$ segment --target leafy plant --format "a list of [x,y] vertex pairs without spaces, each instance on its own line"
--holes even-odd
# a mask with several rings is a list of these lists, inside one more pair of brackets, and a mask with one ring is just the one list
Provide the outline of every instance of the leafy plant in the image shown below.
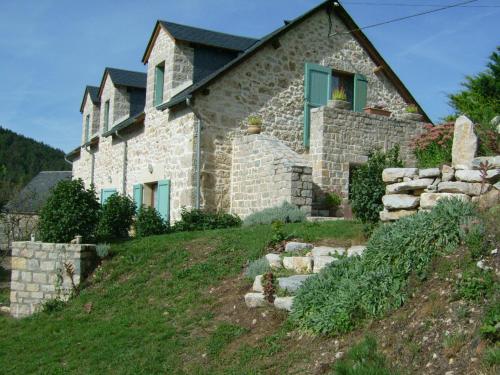
[[243,225],[246,226],[261,224],[271,224],[276,221],[280,221],[286,223],[302,222],[306,220],[306,213],[298,208],[298,207],[290,203],[285,201],[281,206],[268,208],[251,214],[244,219]]
[[463,272],[462,277],[457,280],[456,285],[456,292],[458,297],[466,300],[477,301],[491,294],[495,282],[491,271],[482,270],[472,263],[468,270]]
[[470,226],[466,234],[464,234],[464,242],[469,251],[471,255],[472,259],[478,259],[487,253],[488,249],[487,245],[488,245],[487,237],[485,227],[479,222]]
[[152,207],[144,206],[139,209],[135,223],[135,230],[137,238],[144,237],[161,234],[165,233],[168,229],[167,225],[162,218],[157,210]]
[[342,202],[342,198],[340,194],[335,191],[332,191],[325,194],[325,203],[327,207],[333,210],[335,210],[340,206]]
[[239,227],[241,224],[241,219],[236,215],[221,212],[213,213],[201,210],[195,209],[189,211],[185,208],[182,208],[181,213],[181,220],[175,223],[173,227],[173,231],[189,231],[200,230],[219,229],[235,227]]
[[491,348],[487,348],[485,352],[484,359],[485,363],[489,366],[495,366],[500,365],[500,345],[497,345]]
[[254,125],[258,126],[262,125],[262,118],[259,116],[253,115],[248,117],[248,124],[250,125]]
[[101,241],[107,241],[119,239],[128,238],[128,233],[133,223],[133,217],[135,214],[135,204],[131,198],[123,195],[113,194],[106,201],[102,207],[98,225],[97,228],[97,238]]
[[416,114],[420,111],[418,111],[418,107],[415,104],[411,104],[406,107],[406,112],[409,113]]
[[282,221],[276,220],[278,221],[274,221],[271,225],[273,233],[273,235],[270,241],[269,245],[274,245],[279,243],[289,238],[289,235],[286,234],[284,230],[284,224]]
[[276,290],[276,284],[275,286],[276,281],[274,276],[272,272],[268,272],[263,275],[263,291],[265,298],[269,303],[273,303],[275,298]]
[[55,298],[46,301],[42,304],[41,309],[42,312],[50,314],[59,311],[63,310],[66,304],[66,302],[59,298]]
[[89,241],[94,237],[96,228],[98,223],[100,206],[93,188],[85,189],[82,179],[67,181],[62,181],[57,184],[41,210],[38,231],[40,239],[45,242],[70,242],[76,235],[81,235],[85,241]]
[[419,168],[437,167],[451,162],[451,152],[453,140],[454,124],[452,123],[435,126],[430,124],[425,126],[422,134],[413,139],[412,145],[418,164]]
[[487,310],[483,319],[483,323],[480,329],[481,336],[487,340],[493,343],[500,342],[500,300],[496,300]]
[[399,157],[399,147],[396,146],[385,153],[381,151],[372,152],[369,156],[367,163],[354,170],[351,185],[350,198],[353,211],[357,217],[364,223],[374,223],[379,221],[379,212],[383,210],[382,198],[385,193],[385,185],[382,179],[382,172],[385,168],[394,167],[402,167],[403,164]]
[[254,280],[256,276],[265,274],[266,273],[270,271],[271,269],[270,265],[266,258],[263,257],[253,261],[249,264],[244,274],[246,278],[247,278],[253,281]]
[[346,101],[347,99],[347,95],[344,88],[343,87],[339,87],[333,91],[332,96],[333,100],[337,100]]
[[328,334],[340,333],[350,331],[365,318],[378,317],[390,310],[401,306],[407,300],[409,279],[411,274],[420,279],[426,278],[433,258],[441,251],[449,251],[457,247],[461,241],[459,225],[463,219],[476,215],[472,204],[453,199],[439,201],[438,205],[430,212],[421,212],[380,227],[372,235],[363,256],[340,259],[334,266],[325,268],[317,276],[307,279],[298,292],[294,302],[294,309],[290,315],[291,320],[301,328],[315,333]]

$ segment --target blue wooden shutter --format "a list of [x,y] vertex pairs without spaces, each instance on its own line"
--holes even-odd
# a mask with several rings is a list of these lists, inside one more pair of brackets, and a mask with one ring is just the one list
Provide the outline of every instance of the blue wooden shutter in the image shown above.
[[166,221],[170,221],[170,180],[162,180],[158,182],[157,199],[157,209],[162,218]]
[[101,205],[103,205],[110,196],[118,192],[117,191],[117,190],[113,188],[109,188],[111,189],[101,189]]
[[363,112],[363,110],[367,104],[367,86],[368,82],[365,76],[361,74],[355,74],[354,81],[354,111],[359,112]]
[[158,105],[162,104],[163,100],[164,80],[164,70],[165,68],[163,63],[161,64],[156,66],[155,71],[155,79],[154,100],[154,106],[158,106]]
[[332,71],[330,68],[315,64],[307,63],[305,65],[304,100],[304,146],[309,148],[310,138],[310,109],[326,105],[332,94]]
[[133,186],[133,199],[136,206],[136,212],[142,207],[143,201],[143,185],[141,184],[137,184]]
[[105,102],[104,115],[104,131],[105,133],[108,129],[109,125],[109,116],[110,102],[109,100]]

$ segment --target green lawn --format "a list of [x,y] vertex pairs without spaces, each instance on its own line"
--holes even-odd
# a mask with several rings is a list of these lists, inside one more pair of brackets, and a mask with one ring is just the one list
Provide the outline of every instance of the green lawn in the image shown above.
[[[89,285],[60,312],[43,313],[18,321],[0,315],[0,373],[21,374],[230,374],[284,373],[297,353],[290,353],[285,361],[273,361],[272,357],[281,351],[281,343],[290,327],[283,323],[286,314],[275,313],[267,319],[268,330],[253,329],[250,320],[260,316],[260,312],[247,310],[243,303],[243,295],[249,286],[240,276],[247,261],[255,259],[264,254],[266,244],[273,235],[270,225],[236,229],[173,234],[136,240],[113,246],[114,257],[97,270]],[[352,222],[337,221],[318,224],[290,224],[285,226],[286,232],[304,240],[329,243],[360,243],[362,225]]]

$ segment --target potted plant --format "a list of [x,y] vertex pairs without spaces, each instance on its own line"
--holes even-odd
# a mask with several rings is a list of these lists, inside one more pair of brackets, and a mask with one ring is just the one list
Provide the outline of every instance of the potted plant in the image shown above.
[[342,203],[342,198],[341,194],[337,193],[338,192],[332,190],[332,191],[327,192],[325,196],[324,197],[324,202],[325,206],[329,209],[330,213],[330,216],[336,216],[338,210]]
[[414,104],[411,104],[406,107],[405,118],[412,121],[421,121],[423,120],[423,116],[419,113],[418,107]]
[[262,118],[259,116],[254,116],[254,115],[248,117],[248,128],[247,130],[249,134],[258,134],[261,132],[262,124]]
[[391,115],[391,111],[386,110],[387,105],[383,102],[379,102],[372,107],[368,107],[364,108],[365,113],[378,115],[385,116],[389,117]]
[[343,87],[338,87],[340,88],[335,89],[332,94],[332,99],[329,104],[331,107],[341,109],[348,110],[352,109],[351,104],[347,99],[347,96],[345,91]]

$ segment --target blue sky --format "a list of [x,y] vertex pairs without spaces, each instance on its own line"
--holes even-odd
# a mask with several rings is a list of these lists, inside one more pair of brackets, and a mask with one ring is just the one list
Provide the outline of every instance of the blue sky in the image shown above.
[[[145,71],[141,58],[156,20],[161,19],[242,35],[260,37],[281,26],[284,19],[292,19],[318,4],[321,0],[154,0],[140,1],[130,0],[98,1],[30,0],[16,1],[0,0],[0,125],[68,152],[79,144],[81,130],[81,116],[79,109],[85,85],[99,83],[105,66]],[[476,7],[461,7],[401,22],[366,30],[367,35],[431,117],[435,121],[451,112],[447,104],[446,94],[458,90],[465,74],[473,74],[483,70],[490,54],[500,42],[498,20],[500,16],[500,8]],[[427,7],[383,6],[379,3],[420,4],[450,4],[460,0],[378,0],[379,6],[355,5],[363,1],[346,0],[342,3],[360,26],[431,9]],[[479,0],[475,5],[500,5],[500,0]],[[366,0],[365,3],[377,3],[377,0]]]

